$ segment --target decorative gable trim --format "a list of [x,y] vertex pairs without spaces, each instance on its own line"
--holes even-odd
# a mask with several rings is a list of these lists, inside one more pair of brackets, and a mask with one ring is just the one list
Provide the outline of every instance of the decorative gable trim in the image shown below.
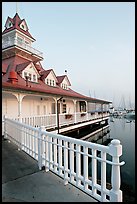
[[28,31],[28,27],[25,20],[23,19],[19,25],[21,29],[22,29],[26,31]]
[[13,23],[11,18],[9,16],[5,24],[5,28],[8,29],[12,27],[13,27]]
[[48,69],[50,70],[45,70],[41,72],[40,71],[41,78],[42,80],[47,78],[50,73],[52,74],[54,78],[56,83],[58,82],[57,78],[53,70],[54,69]]
[[67,76],[66,74],[62,82],[63,83],[66,79],[68,86],[71,86],[70,82]]
[[24,69],[24,71],[28,71],[33,72],[34,69],[34,71],[37,75],[39,78],[40,76],[35,66],[31,61]]
[[67,76],[68,75],[63,75],[61,76],[57,76],[58,83],[60,86],[61,82],[62,84],[65,79],[67,80],[67,85],[70,86],[71,86],[71,84]]

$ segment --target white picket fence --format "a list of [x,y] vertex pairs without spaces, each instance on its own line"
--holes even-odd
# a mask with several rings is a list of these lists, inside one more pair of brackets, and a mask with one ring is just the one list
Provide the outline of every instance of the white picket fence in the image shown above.
[[[64,183],[65,185],[69,182],[85,192],[96,199],[101,202],[122,202],[122,192],[120,189],[120,166],[124,164],[124,162],[119,162],[119,158],[122,154],[122,146],[119,140],[114,139],[109,146],[106,146],[85,141],[68,137],[58,134],[53,134],[44,130],[41,128],[35,128],[26,124],[10,119],[4,117],[4,137],[10,140],[16,144],[18,148],[24,151],[37,160],[40,171],[44,165],[46,172],[50,170],[58,175],[64,179]],[[107,173],[106,169],[107,165],[111,165],[111,184],[109,189],[107,183]],[[97,168],[100,168],[101,176],[99,183],[98,180]],[[107,154],[110,158],[112,159],[107,159]],[[91,171],[89,167],[89,160],[91,169]],[[100,163],[100,166],[97,164]]]

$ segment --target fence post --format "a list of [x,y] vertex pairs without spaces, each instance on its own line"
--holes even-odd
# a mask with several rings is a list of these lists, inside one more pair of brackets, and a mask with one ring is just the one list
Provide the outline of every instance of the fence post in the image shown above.
[[121,192],[120,187],[121,182],[120,173],[119,158],[122,154],[122,145],[121,145],[119,140],[115,139],[111,141],[110,150],[110,154],[112,157],[112,162],[117,163],[117,166],[116,164],[112,164],[111,180],[112,188],[110,191],[110,202],[122,202],[122,190]]
[[38,166],[40,171],[42,168],[42,150],[41,152],[42,146],[42,140],[41,139],[42,135],[41,130],[42,132],[41,127],[39,127],[38,130]]

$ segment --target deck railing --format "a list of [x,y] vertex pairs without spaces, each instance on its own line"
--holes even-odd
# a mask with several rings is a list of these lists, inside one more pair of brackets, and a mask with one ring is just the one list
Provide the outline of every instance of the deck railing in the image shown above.
[[[87,112],[83,113],[77,112],[78,113],[68,114],[59,114],[59,123],[60,127],[64,125],[75,124],[79,123],[80,122],[85,122],[91,120],[100,119],[105,118],[109,116],[110,115],[106,112],[102,114],[94,113],[95,114],[85,113]],[[51,114],[49,115],[45,115],[29,116],[17,118],[9,117],[15,120],[19,120],[26,124],[30,125],[34,127],[46,126],[44,127],[47,128],[53,128],[57,127],[57,115],[55,114]],[[67,116],[71,116],[69,117],[67,119]]]
[[24,49],[32,53],[37,55],[38,56],[43,57],[43,53],[32,47],[24,42],[19,41],[17,38],[13,38],[11,39],[10,39],[2,44],[2,49],[4,49],[10,47],[14,45],[19,46],[19,47]]
[[[119,162],[119,158],[122,154],[122,146],[119,140],[114,139],[109,146],[106,146],[85,141],[68,137],[58,134],[53,134],[49,132],[42,130],[42,128],[35,128],[29,125],[15,121],[11,119],[5,118],[4,121],[4,137],[10,140],[16,144],[18,148],[24,151],[37,160],[40,171],[44,165],[45,171],[48,172],[49,170],[55,173],[64,179],[65,186],[69,182],[96,199],[101,202],[122,202],[122,192],[120,189],[120,166],[124,164],[124,162]],[[111,184],[107,187],[107,177],[108,177],[106,169],[107,169],[108,165],[111,167]],[[99,179],[97,172],[100,168],[101,177]],[[97,181],[100,179],[100,182]]]

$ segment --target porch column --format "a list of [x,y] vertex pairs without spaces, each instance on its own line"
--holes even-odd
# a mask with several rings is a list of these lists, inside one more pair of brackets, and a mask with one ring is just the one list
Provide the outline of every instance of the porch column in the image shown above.
[[87,121],[88,119],[88,112],[87,101],[85,101],[86,107],[87,117]]
[[22,100],[25,95],[19,94],[21,93],[15,94],[15,93],[12,95],[16,96],[18,103],[18,116],[20,123],[21,121],[21,116],[22,110],[21,112],[22,108]]
[[56,128],[58,126],[57,113],[57,98],[53,98],[55,101],[55,107],[56,119],[55,118],[56,122]]
[[74,123],[77,123],[76,110],[76,104],[77,100],[73,100],[74,106]]

